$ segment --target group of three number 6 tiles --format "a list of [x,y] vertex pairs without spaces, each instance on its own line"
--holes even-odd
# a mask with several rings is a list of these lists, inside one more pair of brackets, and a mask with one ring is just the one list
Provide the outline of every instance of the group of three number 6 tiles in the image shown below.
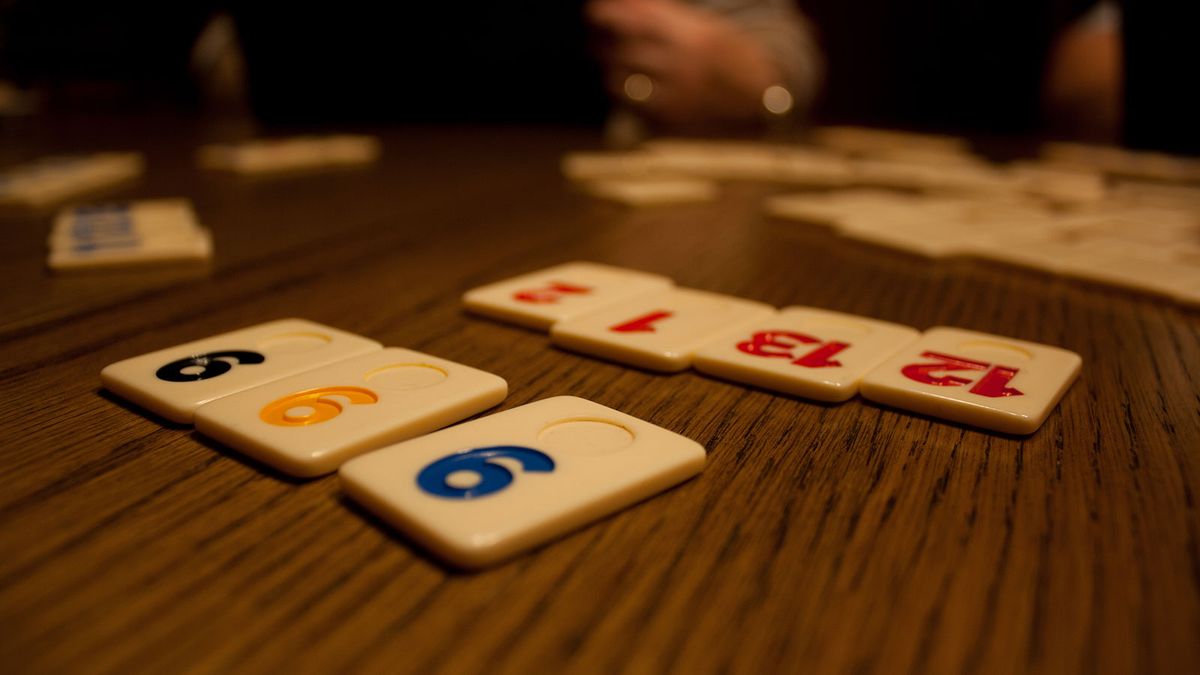
[[292,475],[309,478],[339,469],[345,493],[446,561],[465,569],[489,565],[637,502],[697,475],[705,464],[706,450],[693,440],[593,402],[570,396],[548,398],[439,431],[435,431],[499,404],[507,395],[507,382],[496,375],[416,351],[385,347],[373,340],[305,320],[285,318],[138,356],[106,366],[100,374],[105,388],[175,423],[194,423],[199,432]]
[[778,311],[762,303],[694,289],[678,288],[665,276],[576,261],[470,290],[463,298],[468,310],[492,318],[550,332],[551,341],[563,348],[649,370],[675,373],[691,367],[706,374],[791,395],[829,402],[845,401],[860,392],[865,398],[895,407],[1009,434],[1030,434],[1039,427],[1081,371],[1080,355],[1063,349],[1005,337],[941,326],[921,333],[911,327],[809,307],[789,307]]

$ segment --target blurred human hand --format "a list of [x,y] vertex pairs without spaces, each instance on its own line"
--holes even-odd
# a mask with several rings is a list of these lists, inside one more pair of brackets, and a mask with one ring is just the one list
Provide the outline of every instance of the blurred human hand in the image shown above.
[[693,128],[762,120],[762,97],[765,90],[780,81],[780,74],[762,45],[730,19],[712,11],[688,5],[678,0],[589,0],[586,15],[600,34],[600,54],[605,67],[607,88],[614,98],[629,103],[654,122],[677,128]]

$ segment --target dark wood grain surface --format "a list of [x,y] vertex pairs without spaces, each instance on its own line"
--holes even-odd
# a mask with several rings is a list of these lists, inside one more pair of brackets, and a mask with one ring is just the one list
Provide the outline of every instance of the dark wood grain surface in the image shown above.
[[[760,213],[767,186],[733,185],[714,203],[631,211],[573,193],[556,171],[561,152],[598,145],[591,134],[561,130],[419,129],[384,131],[385,157],[375,168],[256,181],[199,173],[190,159],[198,142],[244,131],[154,120],[34,124],[5,130],[5,161],[66,149],[140,149],[149,153],[149,175],[116,197],[189,196],[216,237],[213,269],[52,276],[43,269],[49,214],[4,215],[0,304],[0,670],[7,672],[446,672],[1180,673],[1200,671],[1200,313],[1150,298],[982,263],[931,262],[842,240]],[[98,372],[107,363],[178,343],[289,315],[303,317],[498,373],[511,384],[502,410],[559,393],[586,397],[686,435],[707,447],[710,461],[701,477],[494,569],[470,575],[446,569],[340,496],[337,478],[294,481],[99,390]],[[926,328],[947,324],[1061,346],[1083,355],[1083,374],[1039,432],[1026,439],[992,434],[855,401],[825,406],[685,373],[652,374],[556,350],[544,335],[465,315],[458,297],[472,286],[577,258],[668,274],[682,284],[781,305],[808,304]]]

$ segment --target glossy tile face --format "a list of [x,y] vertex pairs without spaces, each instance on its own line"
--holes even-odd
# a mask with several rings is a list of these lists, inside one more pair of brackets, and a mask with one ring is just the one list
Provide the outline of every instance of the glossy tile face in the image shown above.
[[564,348],[650,370],[674,372],[689,368],[696,351],[723,330],[770,316],[774,309],[762,303],[693,289],[676,288],[635,297],[589,314],[556,323],[551,330],[551,341]]
[[1080,372],[1081,360],[1077,354],[1063,349],[1004,337],[952,328],[932,328],[866,376],[859,387],[864,398],[888,405],[975,426],[1013,434],[1030,434],[1039,427]]
[[97,153],[89,155],[50,156],[14,168],[0,175],[0,205],[10,204],[37,207],[60,201],[79,194],[121,183],[139,176],[144,170],[144,158],[139,153]]
[[337,361],[382,349],[378,342],[350,333],[302,319],[285,319],[270,322],[152,352],[111,364],[101,371],[101,380],[106,389],[171,421],[191,424],[196,408],[205,403],[262,384]]
[[64,247],[93,243],[114,243],[136,238],[145,239],[160,238],[189,233],[196,229],[197,219],[189,201],[185,199],[153,199],[128,202],[88,205],[62,210],[57,216],[47,243],[51,248]]
[[694,367],[700,372],[738,382],[811,399],[834,402],[847,400],[857,393],[860,381],[870,370],[918,338],[920,332],[910,327],[862,317],[807,307],[788,307],[773,315],[724,333],[696,353]]
[[712,181],[694,178],[655,178],[613,178],[589,181],[583,186],[590,194],[631,206],[649,206],[661,204],[669,204],[710,201],[716,198],[719,193],[718,186]]
[[198,151],[198,162],[201,167],[248,175],[278,173],[332,166],[364,164],[374,161],[379,157],[381,150],[380,141],[376,137],[347,134],[320,136],[301,136],[286,138],[255,140],[237,144],[205,146]]
[[201,406],[195,413],[195,427],[201,433],[294,476],[309,477],[333,471],[346,460],[373,449],[436,430],[499,404],[507,394],[507,383],[496,375],[408,349],[385,348],[226,396]]
[[196,227],[187,232],[166,233],[149,236],[134,235],[123,239],[100,239],[59,246],[52,249],[47,258],[47,265],[52,269],[58,271],[174,263],[203,263],[211,258],[213,249],[211,233],[204,228]]
[[205,229],[198,226],[189,201],[182,199],[156,199],[122,203],[88,205],[63,210],[57,217],[48,242],[50,249],[47,261],[50,268],[60,270],[136,265],[154,263],[197,262],[207,261],[212,255],[212,235]]
[[671,287],[673,283],[668,277],[588,262],[571,262],[469,290],[463,297],[464,306],[469,311],[503,321],[546,331],[553,323],[578,316],[641,294]]
[[704,449],[694,441],[615,410],[577,397],[556,397],[538,401],[411,440],[350,460],[339,471],[345,493],[441,558],[459,567],[483,567],[541,544],[689,479],[702,470],[706,457]]

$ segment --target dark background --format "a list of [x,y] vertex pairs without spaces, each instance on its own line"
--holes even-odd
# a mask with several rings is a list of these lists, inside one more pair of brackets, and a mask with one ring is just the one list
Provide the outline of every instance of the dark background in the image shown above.
[[[234,17],[246,61],[250,103],[256,116],[266,123],[363,122],[491,122],[600,124],[608,108],[578,0],[529,0],[501,3],[377,4],[354,0],[316,7],[294,3],[142,2],[81,3],[43,0],[9,2],[0,12],[0,77],[46,91],[51,109],[144,109],[150,107],[197,107],[200,98],[188,72],[188,53],[207,17],[222,10]],[[828,78],[813,118],[825,123],[856,123],[979,134],[1037,134],[1043,130],[1039,101],[1043,65],[1055,34],[1092,6],[1091,0],[926,1],[918,2],[803,0],[799,4],[816,26],[827,60]],[[1200,108],[1193,93],[1198,51],[1195,28],[1200,22],[1195,3],[1146,0],[1122,6],[1125,68],[1125,141],[1133,146],[1200,153]]]

